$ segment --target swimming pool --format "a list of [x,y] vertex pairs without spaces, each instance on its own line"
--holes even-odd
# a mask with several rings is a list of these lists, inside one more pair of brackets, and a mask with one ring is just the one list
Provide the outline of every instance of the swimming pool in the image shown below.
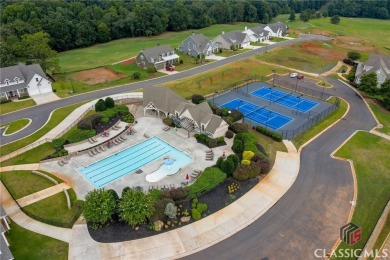
[[89,165],[85,167],[79,167],[78,170],[94,187],[99,188],[104,186],[128,174],[132,173],[142,167],[158,159],[168,156],[175,159],[175,163],[181,168],[192,162],[192,157],[174,147],[157,137],[154,137],[134,145],[113,155]]

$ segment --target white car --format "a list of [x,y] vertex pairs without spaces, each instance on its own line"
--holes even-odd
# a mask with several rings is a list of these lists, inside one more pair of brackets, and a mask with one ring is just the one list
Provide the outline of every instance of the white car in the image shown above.
[[291,73],[290,76],[292,78],[294,78],[298,76],[298,73]]

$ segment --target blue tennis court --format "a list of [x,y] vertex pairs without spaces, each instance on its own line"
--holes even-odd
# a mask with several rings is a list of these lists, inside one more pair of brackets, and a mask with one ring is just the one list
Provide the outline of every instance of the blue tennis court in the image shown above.
[[260,107],[240,99],[235,99],[221,106],[222,107],[230,109],[228,110],[236,109],[242,112],[245,118],[249,119],[269,128],[276,130],[282,127],[292,121],[293,119],[289,117],[280,114],[267,109],[264,107]]
[[299,96],[294,96],[292,93],[286,92],[281,91],[270,87],[264,87],[250,93],[253,95],[267,100],[268,100],[272,102],[277,103],[301,112],[307,112],[319,104],[317,103]]

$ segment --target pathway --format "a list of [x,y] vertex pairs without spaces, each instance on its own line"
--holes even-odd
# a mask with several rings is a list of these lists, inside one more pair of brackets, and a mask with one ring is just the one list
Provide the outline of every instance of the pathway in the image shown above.
[[114,243],[96,243],[90,236],[86,224],[76,224],[73,228],[73,234],[69,249],[69,259],[110,259],[114,258],[129,259],[174,259],[197,252],[204,249],[229,237],[248,226],[261,216],[277,203],[280,198],[285,194],[295,181],[299,168],[299,156],[294,146],[291,142],[287,141],[285,143],[289,153],[281,152],[277,152],[276,161],[269,175],[246,194],[235,202],[215,213],[192,224],[161,234],[146,238],[129,241]]
[[276,64],[263,61],[259,61],[259,63],[261,63],[266,64],[271,66],[283,68],[292,71],[290,72],[295,72],[303,74],[312,76],[317,77],[319,77],[319,74],[315,73],[305,72],[307,71],[298,70],[294,68],[287,67],[282,65],[278,65]]
[[72,235],[72,230],[70,229],[62,228],[49,225],[35,220],[29,217],[24,213],[23,213],[1,181],[0,182],[0,201],[3,207],[7,214],[15,223],[24,228],[34,232],[54,238],[68,243],[70,242]]
[[370,133],[371,133],[386,139],[389,140],[390,140],[390,136],[386,134],[380,132],[375,129],[371,130]]
[[18,204],[22,207],[24,207],[31,204],[56,194],[63,191],[72,188],[66,183],[64,182],[57,185],[48,188],[29,195],[28,195],[17,200]]
[[325,72],[320,75],[324,76],[327,76],[333,73],[337,73],[337,71],[345,64],[341,61],[338,61],[336,65],[331,69],[330,70]]

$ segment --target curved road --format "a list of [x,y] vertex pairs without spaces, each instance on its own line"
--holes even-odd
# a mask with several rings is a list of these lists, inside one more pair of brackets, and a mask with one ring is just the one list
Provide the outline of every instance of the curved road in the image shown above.
[[[110,95],[161,84],[171,81],[176,80],[197,74],[243,59],[247,58],[255,54],[266,51],[266,48],[260,48],[230,57],[223,60],[217,61],[183,72],[150,80],[140,82],[98,91],[78,95],[52,102],[36,106],[30,108],[0,116],[0,124],[8,123],[21,118],[29,118],[33,120],[30,126],[15,134],[10,136],[1,136],[1,145],[17,140],[33,133],[43,126],[46,122],[51,112],[56,109],[65,106]],[[300,38],[281,42],[268,46],[268,50],[302,41],[321,40],[330,40],[326,37],[317,35],[302,35]],[[1,129],[0,134],[5,130]]]
[[330,94],[341,96],[350,104],[350,109],[346,117],[301,150],[301,162],[299,175],[292,187],[272,208],[256,221],[241,231],[227,239],[209,248],[187,257],[186,259],[306,259],[316,259],[314,253],[315,249],[323,249],[316,252],[322,255],[329,251],[339,236],[339,228],[346,223],[351,207],[350,201],[353,197],[353,180],[349,163],[331,158],[330,154],[356,130],[370,130],[377,124],[363,101],[354,91],[344,84],[332,78],[326,78],[335,87],[326,91]]

